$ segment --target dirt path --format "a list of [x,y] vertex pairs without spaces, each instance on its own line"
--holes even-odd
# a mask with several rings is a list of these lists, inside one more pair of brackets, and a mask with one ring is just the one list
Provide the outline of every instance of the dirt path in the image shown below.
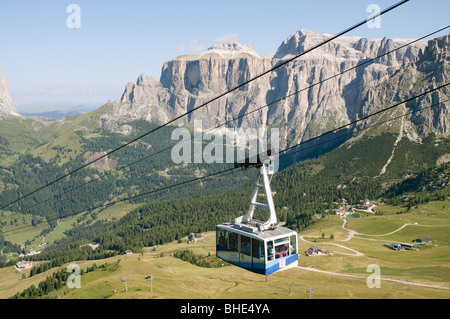
[[[395,230],[389,233],[376,235],[372,235],[362,234],[350,229],[345,228],[347,220],[344,216],[344,220],[342,226],[343,229],[349,232],[347,239],[340,240],[341,242],[350,241],[355,235],[376,236],[384,236],[392,234],[397,232],[401,230],[407,226],[425,226],[429,227],[434,226],[448,226],[446,225],[422,225],[407,223]],[[381,276],[380,279],[385,281],[403,284],[428,288],[450,290],[450,287],[428,284],[413,282],[402,280],[387,278]],[[345,274],[315,269],[316,268],[298,266],[299,269],[327,274],[332,275],[363,279],[367,280],[368,276],[356,275]],[[338,246],[349,250],[354,252],[356,254],[347,254],[338,252],[338,253],[351,256],[364,256],[364,254],[352,249],[339,244],[331,243],[322,243],[325,244],[329,244]],[[298,237],[305,242],[314,244],[306,240],[302,236]],[[375,239],[362,238],[360,239],[373,240]]]
[[407,223],[405,224],[399,228],[389,233],[383,234],[371,235],[373,234],[363,234],[355,232],[355,234],[359,235],[372,236],[385,236],[390,235],[397,232],[401,230],[407,226],[413,225],[414,226],[418,226],[410,223]]
[[399,136],[398,137],[394,143],[392,153],[391,155],[382,169],[379,175],[377,176],[379,177],[385,173],[388,166],[390,164],[394,157],[397,146],[400,141],[403,138],[404,124],[405,121],[403,116],[402,119]]
[[[449,225],[422,225],[409,223],[405,223],[404,225],[393,231],[385,234],[365,234],[359,233],[355,231],[348,229],[345,228],[345,224],[347,220],[345,220],[342,226],[342,228],[343,228],[351,233],[350,235],[349,233],[349,238],[354,236],[354,235],[373,236],[385,236],[393,234],[401,230],[407,226],[430,227],[449,227]],[[348,238],[347,240],[343,240],[345,241],[349,240]]]
[[[381,276],[380,279],[384,281],[392,282],[397,283],[408,285],[424,287],[428,288],[439,289],[450,290],[450,287],[441,286],[437,285],[426,284],[401,280],[396,279],[388,278]],[[297,268],[308,271],[312,271],[331,275],[347,277],[363,279],[367,280],[368,276],[344,274],[321,270],[316,269],[311,267],[306,267],[298,266]]]
[[345,226],[347,222],[347,219],[344,219],[344,221],[342,225],[342,227],[343,229],[348,231],[349,233],[347,238],[343,240],[339,240],[342,241],[348,241],[352,239],[357,232],[353,230],[349,229],[346,229]]

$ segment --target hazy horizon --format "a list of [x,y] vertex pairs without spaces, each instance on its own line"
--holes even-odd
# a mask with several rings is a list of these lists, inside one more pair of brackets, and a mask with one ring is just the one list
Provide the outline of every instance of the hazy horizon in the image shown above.
[[[2,3],[0,13],[0,32],[3,47],[0,51],[0,67],[3,71],[12,100],[18,110],[51,108],[87,105],[93,108],[99,107],[111,99],[119,98],[127,82],[135,82],[140,73],[152,76],[159,81],[162,63],[181,55],[202,52],[215,43],[234,41],[249,45],[261,55],[273,54],[284,39],[303,28],[319,33],[335,34],[369,16],[368,7],[374,1],[322,1],[318,3],[292,0],[274,3],[270,1],[229,1],[225,3],[198,1],[189,3],[173,0],[162,2],[136,1],[130,2],[120,1],[114,2],[81,0],[76,2],[64,1],[48,1],[44,3],[29,1],[18,1]],[[370,38],[417,38],[444,26],[441,21],[446,21],[446,15],[450,8],[448,1],[438,0],[432,2],[412,0],[382,17],[380,28],[360,27],[348,35]],[[67,20],[72,13],[66,11],[71,2],[80,7],[80,28],[68,28]],[[382,10],[398,2],[385,0],[375,2]]]

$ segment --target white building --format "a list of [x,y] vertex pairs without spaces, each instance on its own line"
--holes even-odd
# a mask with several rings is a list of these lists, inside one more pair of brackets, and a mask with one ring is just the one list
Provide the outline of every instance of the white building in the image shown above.
[[15,266],[18,271],[22,271],[22,270],[31,268],[33,266],[33,262],[32,261],[28,261],[22,260],[23,261],[19,261]]

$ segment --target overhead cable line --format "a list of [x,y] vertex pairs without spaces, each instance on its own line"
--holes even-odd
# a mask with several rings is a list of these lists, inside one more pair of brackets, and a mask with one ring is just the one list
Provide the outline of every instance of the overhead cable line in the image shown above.
[[178,120],[215,101],[230,93],[235,91],[254,81],[275,70],[322,46],[351,31],[365,24],[369,21],[373,20],[402,5],[410,0],[403,0],[367,18],[318,44],[288,59],[281,61],[273,67],[225,92],[220,94],[208,101],[202,104],[183,114],[176,117],[162,125],[159,126],[129,141],[114,149],[91,161],[89,161],[85,164],[38,188],[1,207],[0,210],[2,210],[53,184],[85,168],[101,159],[106,157],[143,138],[168,125],[172,124]]
[[[278,154],[272,154],[272,156],[278,155],[283,156],[289,155],[292,153],[287,153],[288,151],[305,144],[318,139],[319,138],[340,130],[346,127],[351,126],[361,121],[364,121],[372,117],[383,113],[393,109],[394,108],[441,89],[450,85],[450,82],[449,82],[405,100],[387,107],[354,121],[336,128],[297,144],[284,149],[285,150],[278,151]],[[108,203],[85,209],[73,214],[70,214],[64,217],[70,217],[78,214],[113,205],[113,204],[120,203],[141,197],[153,194],[180,186],[185,185],[208,178],[217,177],[223,174],[231,172],[237,169],[244,169],[241,167],[234,167],[216,172],[200,177],[181,182],[164,187],[149,191],[136,195],[120,199],[117,199]],[[24,226],[2,232],[3,233],[8,233],[14,231],[20,230],[33,226],[31,225]],[[401,116],[392,118],[381,123],[378,123],[372,126],[380,125],[397,119],[401,117],[409,114],[404,114]],[[421,110],[426,109],[445,102],[443,101],[430,106],[425,107],[418,110],[413,110],[410,114]],[[310,147],[316,147],[323,144],[331,142],[333,140],[328,140],[312,146]],[[368,129],[363,127],[362,129],[356,130],[356,132]],[[59,217],[49,221],[60,219]],[[44,222],[40,222],[35,224],[46,223]],[[334,139],[343,138],[341,136]],[[350,133],[354,134],[355,132]]]
[[[306,148],[300,148],[297,150],[289,152],[285,152],[282,154],[280,154],[280,157],[287,156],[291,156],[296,153],[310,149],[316,147],[320,145],[326,144],[342,138],[351,136],[359,132],[378,126],[391,122],[400,118],[405,117],[424,110],[432,108],[440,104],[445,103],[450,101],[450,100],[444,100],[434,104],[417,109],[389,119],[361,128],[355,130],[355,132],[350,132],[336,137],[332,139],[321,142],[319,144],[315,144]],[[304,144],[299,143],[294,147],[299,147]]]
[[309,139],[305,141],[289,147],[283,150],[283,153],[288,151],[296,147],[298,147],[306,143],[320,138],[343,129],[349,126],[351,126],[359,122],[364,121],[372,117],[380,114],[387,111],[395,108],[401,105],[409,102],[433,92],[442,89],[450,84],[450,82],[425,92],[403,101],[390,106],[358,119],[346,124],[340,126],[317,136]]
[[[327,81],[363,66],[406,47],[442,31],[446,29],[450,28],[450,25],[447,26],[416,39],[389,51],[379,55],[376,57],[368,59],[356,65],[336,74],[294,92],[288,95],[273,101],[263,106],[261,106],[251,111],[245,113],[209,129],[204,132],[205,133],[224,126],[260,110],[287,99],[318,85],[322,84]],[[52,197],[42,201],[28,208],[25,208],[25,212],[30,210],[44,203],[55,199],[65,194],[73,191],[102,178],[102,176],[97,176],[84,183],[67,190]],[[171,149],[173,145],[170,146],[130,163],[104,173],[103,176],[106,176],[110,175],[118,171],[121,171],[131,166]],[[346,91],[362,86],[368,82],[366,82],[347,89]],[[195,139],[196,135],[195,134],[203,134],[201,133],[194,133],[194,135],[190,140]],[[369,81],[369,82],[376,81],[375,80]]]

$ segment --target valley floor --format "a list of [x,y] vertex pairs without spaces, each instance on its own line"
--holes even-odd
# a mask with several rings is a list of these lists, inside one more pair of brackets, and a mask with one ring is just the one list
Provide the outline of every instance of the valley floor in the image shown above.
[[[432,288],[437,289],[450,290],[450,286],[446,286],[430,284],[389,278],[383,277],[385,276],[380,276],[380,280],[384,281],[416,286]],[[298,266],[301,270],[311,271],[337,276],[341,276],[353,278],[358,278],[368,280],[368,276],[346,274],[321,270],[311,267],[306,267]],[[335,246],[343,248],[352,252],[353,253],[338,252],[334,251],[330,251],[331,254],[338,254],[350,256],[364,256],[364,254],[360,252],[350,248],[343,245],[330,242],[323,242],[322,244]],[[392,232],[386,234],[376,235],[371,236],[387,236],[400,231],[407,226],[418,226],[419,225],[407,223]],[[357,233],[353,230],[348,230],[348,237],[339,241],[348,241],[356,235],[361,235],[368,236],[366,235]],[[421,225],[420,226],[435,227],[450,227],[450,225]],[[298,236],[301,240],[309,244],[315,244],[305,239],[304,240],[304,236]],[[347,219],[345,217],[341,217],[343,220],[342,228],[345,229],[345,224],[347,223]],[[359,238],[367,240],[376,241],[375,239],[358,237]]]
[[[190,248],[196,255],[215,255],[215,232],[207,233],[195,243],[188,244],[186,239],[157,247],[155,252],[152,247],[145,248],[143,253],[117,256],[104,260],[76,262],[82,270],[95,264],[115,265],[84,274],[81,278],[81,288],[70,289],[66,287],[51,292],[43,298],[96,299],[110,298],[118,299],[308,299],[309,295],[306,290],[313,288],[312,299],[450,299],[450,256],[447,241],[450,236],[450,204],[443,202],[443,206],[430,215],[426,207],[407,214],[382,216],[373,216],[351,219],[333,215],[321,220],[299,234],[299,251],[304,252],[313,245],[327,249],[332,254],[319,256],[299,255],[299,267],[268,276],[268,281],[262,276],[227,264],[218,268],[199,267],[174,257],[174,252]],[[57,268],[29,278],[21,279],[22,274],[11,267],[0,269],[0,298],[8,298],[32,285],[36,286]],[[416,250],[395,251],[383,245],[389,242],[408,242],[425,235],[433,239],[433,243]],[[380,266],[380,288],[370,288],[368,284],[372,277],[371,265]],[[154,277],[151,292],[149,281],[145,279],[151,273]],[[126,292],[123,278],[128,278]],[[293,282],[290,295],[288,282]],[[328,239],[332,233],[334,239]]]

